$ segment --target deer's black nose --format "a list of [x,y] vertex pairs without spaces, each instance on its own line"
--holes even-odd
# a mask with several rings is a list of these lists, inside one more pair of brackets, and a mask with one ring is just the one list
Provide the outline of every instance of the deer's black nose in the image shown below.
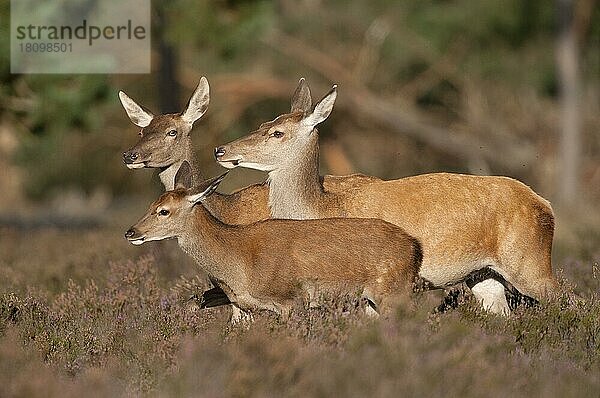
[[136,152],[128,151],[123,153],[123,159],[126,164],[130,164],[134,162],[139,156],[140,155]]
[[225,148],[222,146],[215,148],[214,153],[216,159],[217,159],[225,154]]
[[131,228],[127,231],[126,231],[125,235],[124,235],[126,239],[129,239],[136,235],[135,229]]

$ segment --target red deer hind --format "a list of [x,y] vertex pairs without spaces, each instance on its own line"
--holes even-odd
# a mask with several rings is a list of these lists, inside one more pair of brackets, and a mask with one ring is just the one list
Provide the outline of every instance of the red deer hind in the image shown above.
[[[377,179],[360,185],[333,192],[319,180],[319,151],[317,125],[327,119],[332,110],[337,94],[336,86],[312,109],[308,85],[301,79],[292,100],[292,111],[263,124],[255,132],[216,149],[215,153],[218,163],[229,168],[241,166],[269,172],[269,204],[272,218],[309,219],[340,217],[378,218],[399,226],[422,243],[424,255],[420,275],[438,287],[452,285],[467,279],[474,294],[484,307],[496,313],[507,313],[509,309],[504,289],[514,287],[522,294],[538,300],[556,289],[557,284],[552,272],[551,255],[554,226],[553,212],[549,203],[524,184],[512,178],[441,173],[427,174],[387,181]],[[476,275],[495,274],[495,279],[479,280]]]

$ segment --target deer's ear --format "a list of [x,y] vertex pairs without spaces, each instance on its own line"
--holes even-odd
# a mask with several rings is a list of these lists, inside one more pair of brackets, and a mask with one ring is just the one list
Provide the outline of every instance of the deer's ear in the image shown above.
[[176,174],[174,184],[175,189],[181,188],[188,189],[192,187],[192,172],[191,167],[187,160],[183,161]]
[[128,116],[133,123],[137,126],[143,128],[148,126],[154,117],[153,114],[143,107],[139,105],[126,94],[122,91],[119,91],[119,97],[121,102]]
[[312,100],[311,96],[310,89],[304,78],[301,78],[295,91],[292,97],[291,106],[291,112],[299,111],[307,115],[310,111],[312,106]]
[[328,94],[320,101],[316,105],[314,111],[303,119],[302,123],[310,127],[314,127],[328,118],[332,111],[337,95],[337,85],[334,85]]
[[210,98],[209,85],[207,79],[203,76],[189,101],[185,110],[181,114],[182,119],[191,125],[204,114],[208,108]]
[[195,204],[202,201],[208,197],[215,192],[220,183],[221,183],[228,173],[229,172],[225,172],[225,173],[219,176],[205,181],[196,189],[199,193],[192,194],[187,196],[188,201]]

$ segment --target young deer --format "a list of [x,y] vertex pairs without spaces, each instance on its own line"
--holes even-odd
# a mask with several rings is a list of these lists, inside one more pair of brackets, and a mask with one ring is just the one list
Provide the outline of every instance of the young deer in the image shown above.
[[420,243],[396,226],[378,219],[354,219],[348,218],[309,220],[267,220],[243,226],[235,226],[222,223],[202,205],[215,190],[226,174],[205,182],[195,189],[191,189],[191,169],[185,161],[176,175],[175,190],[164,193],[150,207],[146,214],[124,234],[130,243],[138,245],[148,241],[176,238],[181,248],[195,260],[219,284],[234,305],[246,311],[267,310],[286,316],[294,300],[302,297],[314,304],[317,294],[325,292],[349,292],[360,290],[371,306],[378,312],[394,305],[394,299],[410,294],[421,262]]
[[[522,294],[538,299],[556,289],[556,282],[552,272],[551,259],[554,219],[550,204],[521,182],[505,177],[478,176],[442,173],[426,174],[389,181],[377,180],[358,187],[351,187],[343,191],[333,192],[322,185],[318,179],[319,154],[317,125],[325,120],[331,112],[336,98],[336,85],[312,110],[308,86],[302,79],[292,101],[292,111],[264,124],[247,136],[220,147],[215,152],[218,163],[229,168],[240,166],[269,172],[269,204],[273,218],[302,219],[338,217],[379,218],[399,226],[422,243],[424,256],[420,275],[436,286],[448,286],[467,279],[473,292],[485,308],[497,313],[509,313],[509,308],[504,292],[505,287],[514,287]],[[481,270],[481,275],[488,275],[492,269],[499,280],[472,277]]]
[[[186,160],[191,166],[193,183],[199,183],[203,178],[194,155],[191,133],[194,123],[201,118],[208,108],[210,97],[209,83],[203,76],[182,113],[154,115],[144,107],[139,105],[122,91],[119,92],[119,98],[132,123],[141,128],[139,133],[140,139],[132,148],[123,153],[123,161],[129,169],[150,168],[159,168],[161,181],[167,191],[174,189],[174,177],[181,164]],[[247,224],[270,218],[270,213],[268,204],[269,192],[268,186],[264,183],[249,186],[229,195],[215,193],[204,200],[204,205],[219,219],[228,224]],[[324,177],[322,182],[327,189],[334,192],[367,183],[376,180],[376,178],[359,175],[344,177]],[[225,295],[216,288],[204,294],[204,299],[210,299],[210,304],[205,301],[204,305],[213,305],[228,304]]]

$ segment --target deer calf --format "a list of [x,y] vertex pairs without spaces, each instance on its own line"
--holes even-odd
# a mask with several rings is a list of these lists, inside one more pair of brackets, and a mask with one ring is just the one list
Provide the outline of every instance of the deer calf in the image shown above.
[[150,207],[145,216],[124,235],[131,244],[139,245],[148,241],[177,238],[180,247],[196,261],[226,293],[232,303],[244,311],[269,310],[284,316],[288,314],[295,299],[303,298],[314,304],[315,295],[325,292],[339,293],[360,290],[369,303],[369,307],[379,312],[392,306],[395,299],[409,294],[419,270],[422,255],[419,242],[394,225],[378,219],[339,218],[312,220],[267,220],[243,226],[235,226],[222,223],[205,208],[203,203],[215,190],[225,175],[206,181],[196,188],[191,190],[191,168],[185,161],[175,176],[175,190],[164,193]]

